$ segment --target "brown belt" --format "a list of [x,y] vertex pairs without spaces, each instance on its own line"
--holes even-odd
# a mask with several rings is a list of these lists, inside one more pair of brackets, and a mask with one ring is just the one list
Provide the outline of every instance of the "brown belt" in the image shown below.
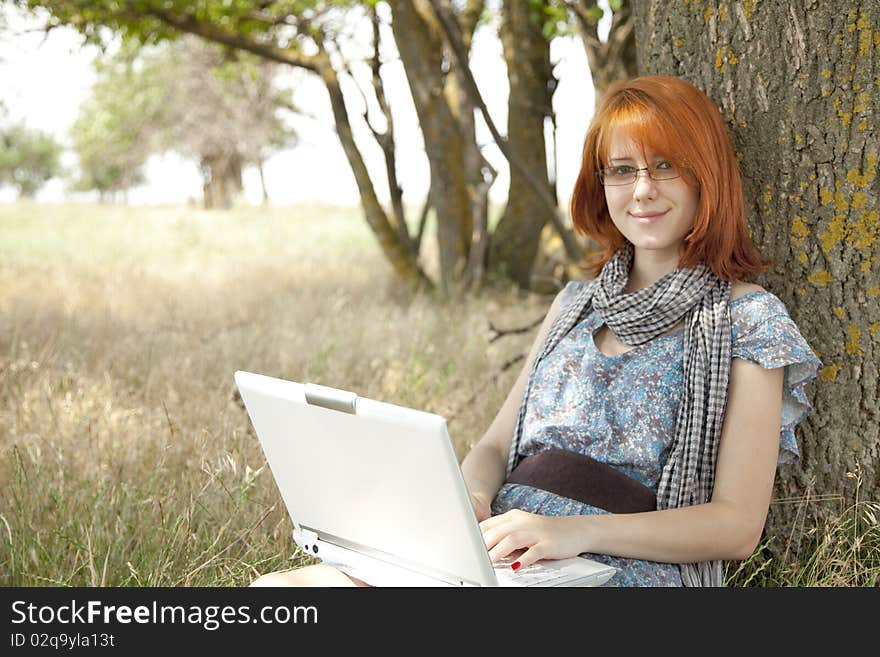
[[541,489],[614,513],[632,513],[656,510],[656,495],[653,490],[609,465],[600,462],[588,456],[561,449],[551,449],[523,459],[508,477],[507,483],[522,484]]

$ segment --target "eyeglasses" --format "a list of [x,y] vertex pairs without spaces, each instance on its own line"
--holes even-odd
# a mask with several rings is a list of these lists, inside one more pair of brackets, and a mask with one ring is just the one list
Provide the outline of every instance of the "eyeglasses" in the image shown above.
[[638,168],[628,165],[620,165],[600,168],[596,173],[601,183],[605,186],[620,186],[632,184],[637,180],[641,171],[645,171],[651,180],[662,181],[674,179],[681,176],[681,171],[668,161],[662,160],[649,167]]

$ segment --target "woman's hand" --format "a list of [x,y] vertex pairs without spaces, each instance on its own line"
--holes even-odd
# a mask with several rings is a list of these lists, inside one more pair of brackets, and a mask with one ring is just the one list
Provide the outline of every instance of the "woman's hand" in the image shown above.
[[490,502],[480,493],[470,493],[470,500],[474,510],[478,522],[481,522],[490,518],[491,514]]
[[520,566],[527,566],[541,559],[558,559],[572,557],[584,552],[584,516],[545,516],[517,510],[513,510],[480,522],[480,527],[492,561],[495,562],[518,550],[525,550],[518,560]]

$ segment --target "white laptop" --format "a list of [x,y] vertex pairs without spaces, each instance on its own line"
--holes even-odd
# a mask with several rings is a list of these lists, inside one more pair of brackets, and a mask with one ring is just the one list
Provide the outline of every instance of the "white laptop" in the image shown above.
[[294,540],[303,550],[375,586],[600,586],[616,573],[613,567],[581,557],[542,561],[514,572],[507,565],[513,558],[493,567],[442,416],[360,397],[351,392],[309,383],[297,383],[238,370],[234,378],[294,527]]

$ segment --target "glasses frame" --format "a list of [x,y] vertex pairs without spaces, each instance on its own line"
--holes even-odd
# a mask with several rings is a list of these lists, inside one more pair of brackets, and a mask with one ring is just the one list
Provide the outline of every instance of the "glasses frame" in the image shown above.
[[634,172],[634,176],[631,181],[620,183],[607,183],[605,179],[605,169],[609,167],[600,167],[595,173],[600,182],[604,186],[610,186],[617,187],[635,184],[638,180],[642,171],[646,172],[647,176],[654,182],[662,182],[676,179],[682,177],[682,172],[676,168],[677,173],[673,176],[664,178],[655,178],[652,174],[652,167],[648,167],[636,168]]

